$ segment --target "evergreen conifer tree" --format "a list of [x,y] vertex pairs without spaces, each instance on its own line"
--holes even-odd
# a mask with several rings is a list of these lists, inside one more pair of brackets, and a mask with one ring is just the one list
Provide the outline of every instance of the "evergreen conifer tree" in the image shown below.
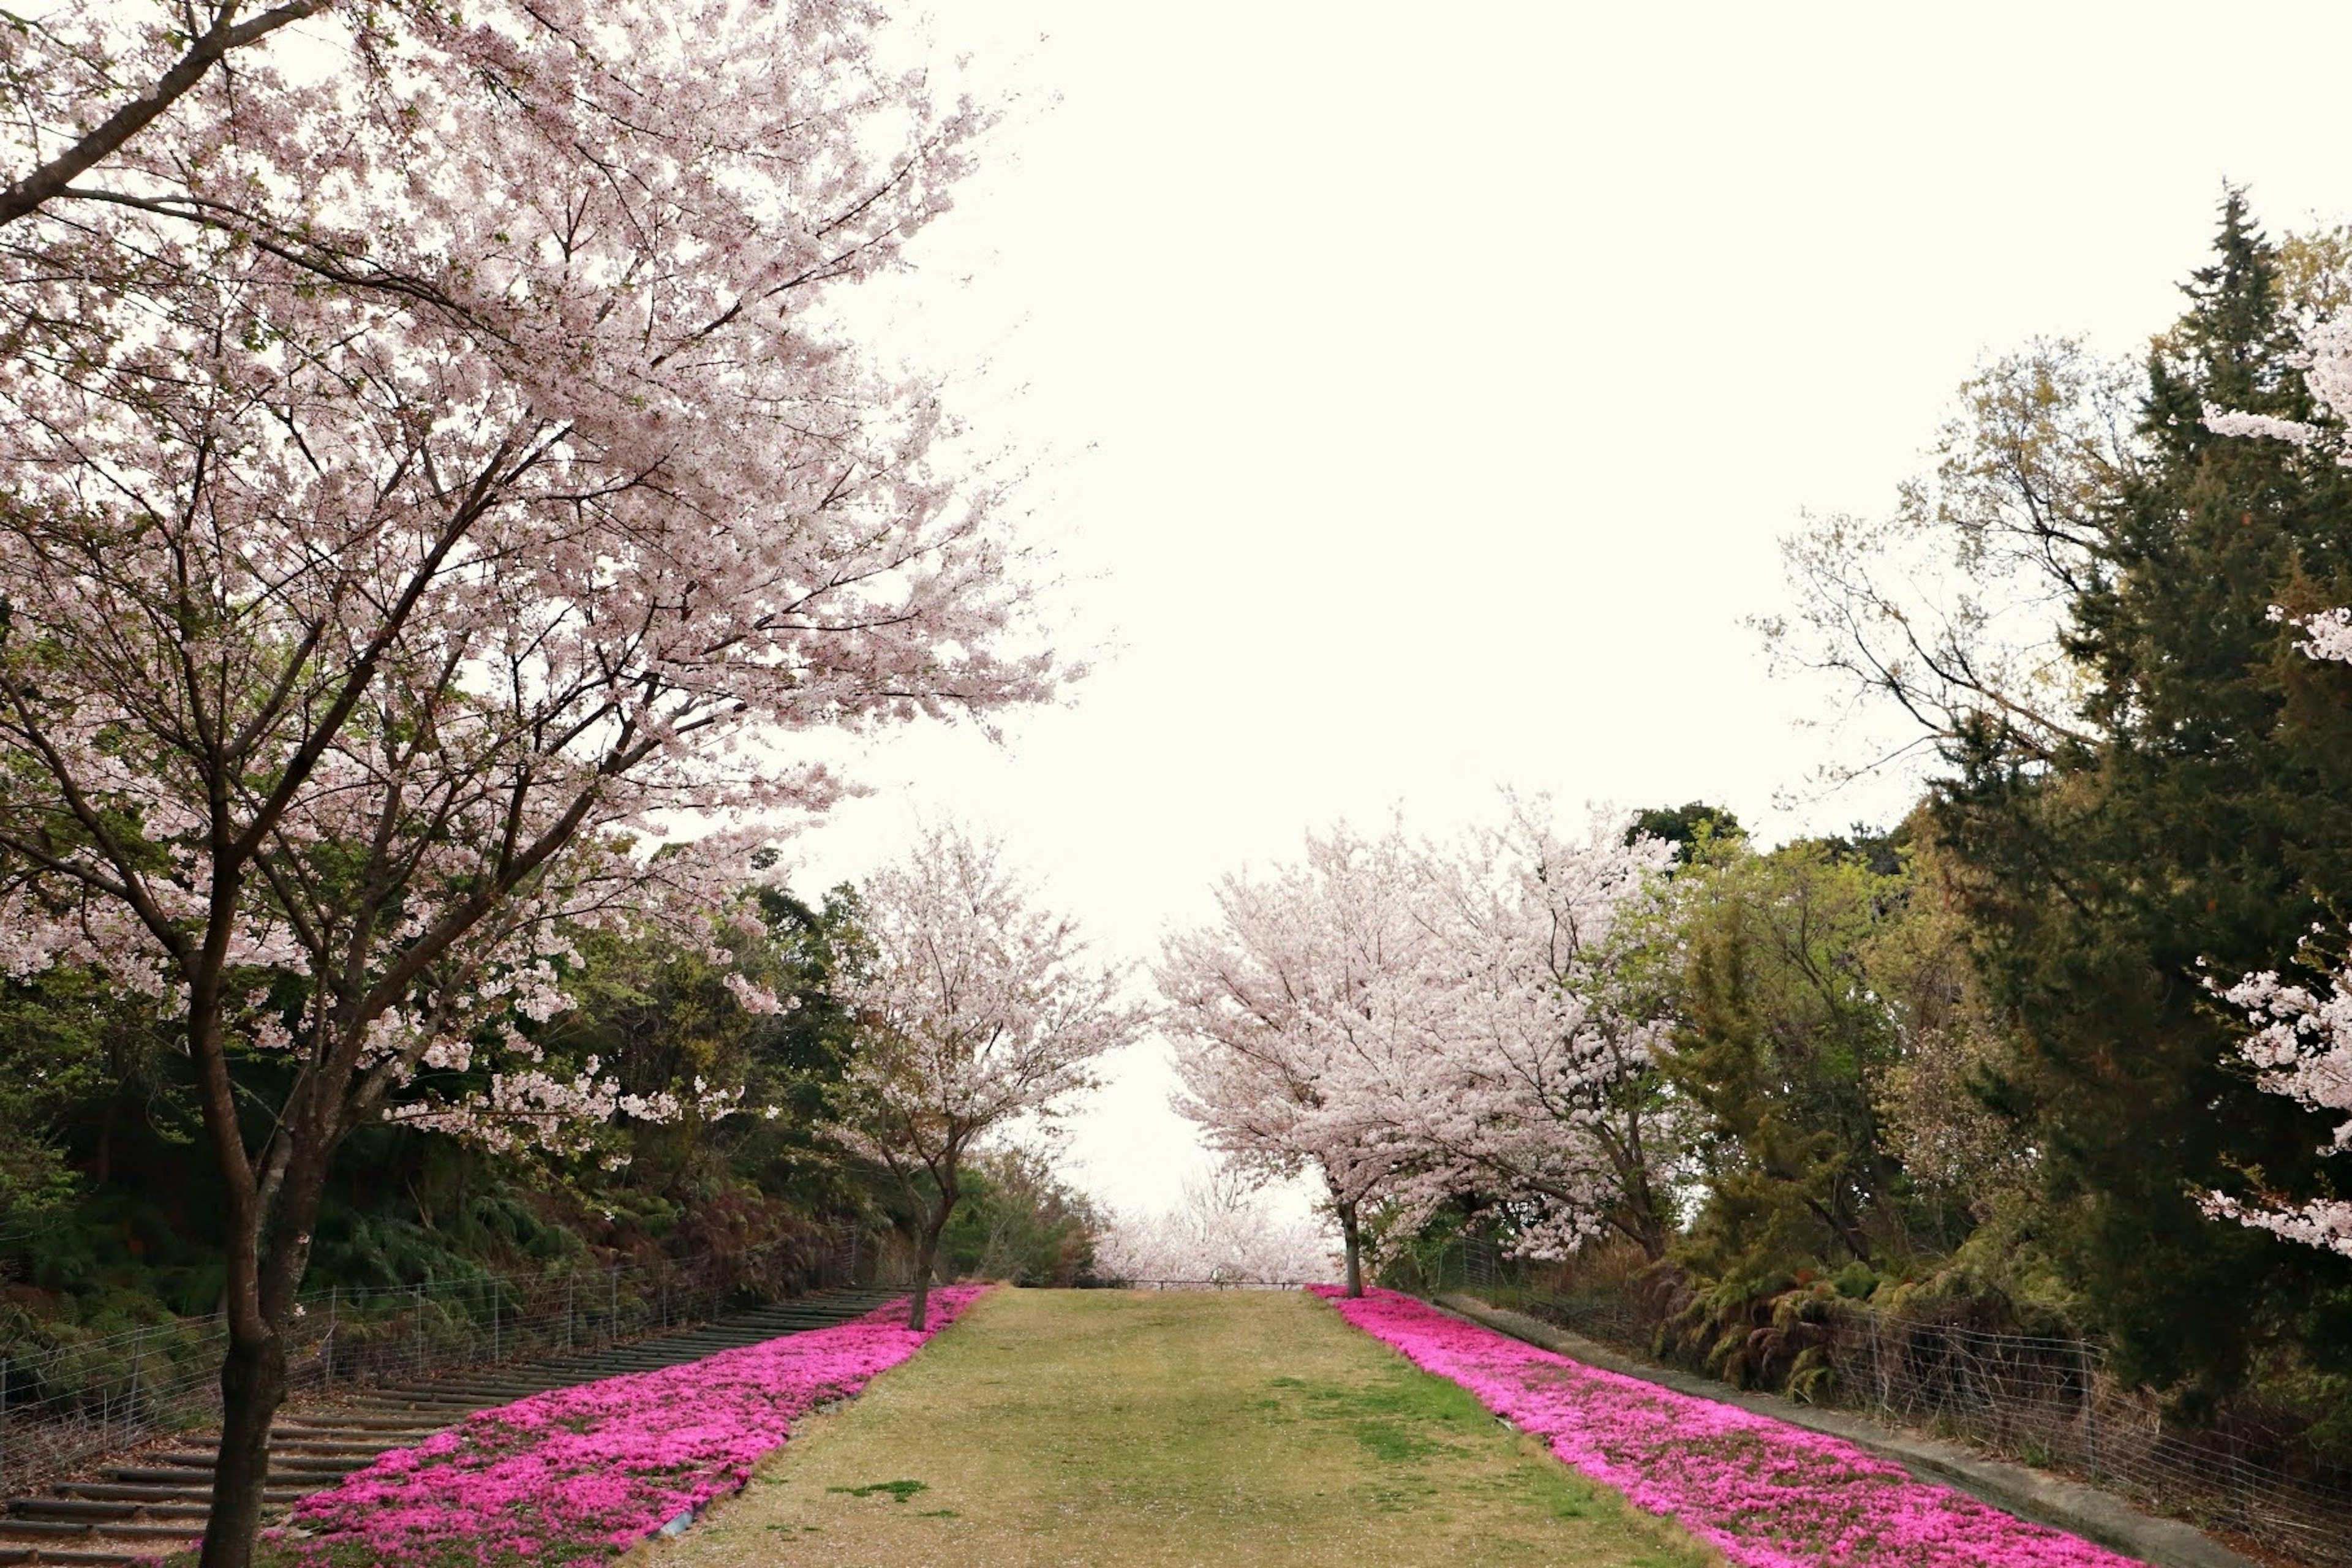
[[2083,707],[2091,735],[2046,763],[2022,760],[1989,719],[1955,747],[1958,775],[1940,787],[1935,820],[1965,869],[1962,886],[1990,991],[2007,1016],[2016,1050],[1994,1091],[2035,1148],[2049,1196],[2043,1241],[2116,1341],[2126,1376],[2217,1393],[2241,1377],[2262,1345],[2285,1339],[2343,1357],[2352,1337],[2352,1272],[2343,1259],[2212,1222],[2196,1205],[2199,1193],[2318,1181],[2315,1120],[2226,1065],[2237,1028],[2200,980],[2279,965],[2325,908],[2352,901],[2352,762],[2342,713],[2297,694],[2313,678],[2269,607],[2344,602],[2352,552],[2352,483],[2330,460],[2284,443],[2219,437],[2205,423],[2212,408],[2310,418],[2272,247],[2234,190],[2225,199],[2213,262],[2191,275],[2186,315],[2152,350],[2141,428],[2147,460],[2119,482],[2104,521],[2095,569],[2073,602],[2071,650],[2089,679]]

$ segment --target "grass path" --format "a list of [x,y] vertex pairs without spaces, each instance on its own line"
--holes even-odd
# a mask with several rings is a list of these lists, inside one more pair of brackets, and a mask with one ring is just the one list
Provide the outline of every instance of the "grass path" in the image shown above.
[[854,1405],[814,1419],[759,1468],[745,1493],[717,1507],[682,1538],[638,1548],[632,1568],[1109,1568],[1116,1564],[1361,1568],[1368,1564],[1570,1568],[1699,1568],[1721,1560],[1678,1531],[1560,1467],[1535,1440],[1506,1430],[1460,1388],[1419,1372],[1311,1298],[1297,1293],[1168,1294],[995,1290],[909,1363],[883,1376]]

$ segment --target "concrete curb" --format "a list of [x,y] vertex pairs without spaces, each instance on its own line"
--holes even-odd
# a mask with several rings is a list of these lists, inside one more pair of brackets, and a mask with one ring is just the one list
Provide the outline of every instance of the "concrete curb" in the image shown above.
[[1495,1308],[1466,1295],[1447,1294],[1433,1300],[1441,1310],[1593,1366],[1842,1438],[1904,1467],[1923,1480],[1955,1487],[2011,1513],[2081,1536],[2162,1568],[2261,1568],[2252,1560],[2218,1544],[2187,1523],[2147,1515],[2105,1491],[2011,1463],[1987,1458],[1956,1445],[1890,1428],[1854,1415],[1811,1406],[1773,1395],[1746,1393],[1695,1374],[1645,1365],[1605,1346],[1520,1313]]

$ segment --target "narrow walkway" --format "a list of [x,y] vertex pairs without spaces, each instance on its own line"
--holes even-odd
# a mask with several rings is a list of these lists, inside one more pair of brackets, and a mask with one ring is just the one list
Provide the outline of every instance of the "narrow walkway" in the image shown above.
[[[271,1485],[266,1494],[273,1512],[362,1467],[386,1450],[412,1446],[474,1412],[535,1394],[619,1374],[681,1364],[725,1350],[847,1321],[872,1310],[897,1292],[845,1289],[730,1316],[714,1323],[588,1353],[373,1388],[327,1411],[282,1415],[271,1432]],[[184,1544],[202,1533],[216,1458],[216,1436],[197,1435],[103,1468],[90,1479],[58,1483],[47,1495],[9,1499],[0,1520],[0,1565],[43,1563],[116,1566]]]
[[719,1503],[680,1538],[644,1548],[646,1568],[1180,1568],[1271,1567],[1697,1568],[1720,1561],[1680,1531],[1561,1467],[1535,1441],[1506,1430],[1460,1388],[1419,1373],[1305,1294],[1029,1291],[998,1289],[911,1361],[877,1380],[856,1403],[808,1421],[735,1499]]

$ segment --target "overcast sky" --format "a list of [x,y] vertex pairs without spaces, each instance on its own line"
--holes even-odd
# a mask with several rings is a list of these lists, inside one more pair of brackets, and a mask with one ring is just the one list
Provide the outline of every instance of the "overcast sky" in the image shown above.
[[[954,402],[983,438],[1034,465],[1024,501],[1066,575],[1061,645],[1103,654],[1068,707],[1014,717],[1001,748],[970,732],[907,732],[856,760],[876,791],[802,842],[805,884],[851,878],[908,837],[918,815],[954,815],[995,833],[1114,957],[1147,960],[1165,925],[1205,920],[1218,874],[1293,853],[1306,828],[1402,811],[1436,832],[1490,809],[1496,785],[1631,806],[1706,798],[1772,837],[1900,814],[1904,784],[1812,798],[1807,773],[1855,741],[1819,728],[1825,691],[1770,676],[1747,617],[1783,607],[1776,542],[1806,511],[1884,510],[1979,357],[2053,332],[2129,353],[2178,310],[2177,282],[2203,258],[2223,180],[2244,184],[2273,232],[2346,216],[2352,174],[2331,79],[2352,48],[2347,5],[1585,5],[965,0],[932,18],[933,48],[1014,104],[954,212],[923,238],[890,311],[889,347],[955,378]],[[1160,1207],[1203,1157],[1167,1101],[1164,1046],[1129,1052],[1072,1131],[1072,1173],[1115,1205]]]

